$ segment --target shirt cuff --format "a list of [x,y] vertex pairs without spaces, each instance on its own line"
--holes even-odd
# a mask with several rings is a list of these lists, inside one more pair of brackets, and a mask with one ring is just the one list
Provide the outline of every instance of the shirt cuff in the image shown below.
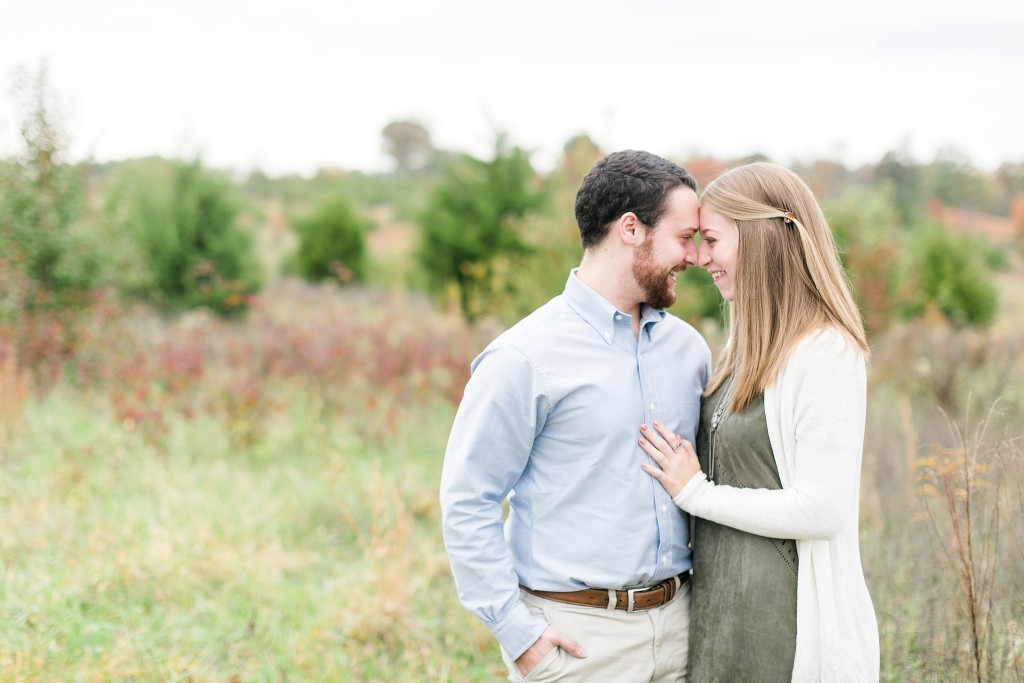
[[702,487],[707,480],[706,474],[702,471],[700,471],[690,479],[687,483],[673,499],[673,501],[677,506],[685,511],[689,512],[686,506],[690,499],[698,488]]
[[507,616],[492,629],[493,635],[512,660],[518,659],[532,644],[538,640],[549,624],[541,617],[532,615],[525,604],[520,600]]

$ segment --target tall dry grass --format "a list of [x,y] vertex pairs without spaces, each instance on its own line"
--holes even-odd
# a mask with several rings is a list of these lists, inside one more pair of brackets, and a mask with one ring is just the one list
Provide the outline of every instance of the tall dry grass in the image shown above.
[[1014,359],[1023,340],[993,332],[954,330],[927,320],[893,330],[889,337],[876,340],[876,359],[872,374],[863,486],[864,561],[881,626],[884,680],[929,680],[1024,681],[1024,600],[1024,572],[1018,560],[1024,540],[1024,497],[1012,495],[1024,480],[1024,465],[1019,449],[1023,400],[1021,371]]

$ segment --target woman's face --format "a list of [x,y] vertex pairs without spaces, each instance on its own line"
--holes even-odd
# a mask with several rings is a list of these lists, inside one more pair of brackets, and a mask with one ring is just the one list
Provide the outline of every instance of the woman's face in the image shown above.
[[699,232],[701,238],[698,253],[698,265],[706,269],[712,277],[724,299],[731,302],[735,293],[735,281],[738,251],[738,229],[735,222],[702,205],[699,211]]

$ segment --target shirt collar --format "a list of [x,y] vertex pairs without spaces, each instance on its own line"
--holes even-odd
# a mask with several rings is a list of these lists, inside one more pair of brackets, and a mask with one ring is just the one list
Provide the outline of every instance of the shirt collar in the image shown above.
[[[569,275],[563,295],[571,306],[602,338],[606,343],[611,344],[617,331],[625,329],[632,335],[631,316],[616,309],[614,305],[586,285],[577,275],[577,269],[573,269]],[[650,337],[652,326],[665,318],[667,314],[664,310],[653,308],[643,304],[641,308],[641,328]]]

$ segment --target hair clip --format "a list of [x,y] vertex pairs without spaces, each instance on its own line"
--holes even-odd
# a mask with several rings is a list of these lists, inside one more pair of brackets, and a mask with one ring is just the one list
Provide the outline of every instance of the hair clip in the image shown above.
[[796,217],[794,213],[789,211],[785,211],[783,216],[783,220],[786,225],[793,225],[793,221],[795,221]]

